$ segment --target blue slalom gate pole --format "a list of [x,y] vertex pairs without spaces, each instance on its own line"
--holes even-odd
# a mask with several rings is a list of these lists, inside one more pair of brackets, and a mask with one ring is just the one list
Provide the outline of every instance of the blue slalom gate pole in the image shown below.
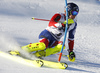
[[63,43],[61,50],[59,55],[58,62],[60,62],[63,50],[66,39],[67,33],[68,21],[68,11],[67,4],[67,0],[65,0],[66,10],[66,23],[67,21],[66,26],[65,33]]

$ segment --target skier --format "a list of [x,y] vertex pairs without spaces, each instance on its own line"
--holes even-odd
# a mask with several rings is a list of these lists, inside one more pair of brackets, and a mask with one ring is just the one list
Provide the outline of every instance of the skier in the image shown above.
[[[37,43],[33,43],[22,47],[22,49],[32,53],[34,53],[35,56],[39,57],[43,57],[43,56],[45,57],[50,55],[53,54],[60,52],[62,45],[62,41],[60,41],[61,37],[63,36],[65,32],[66,20],[66,9],[64,9],[64,13],[58,13],[54,14],[54,15],[51,19],[49,23],[47,28],[42,31],[39,36],[39,42]],[[76,17],[79,11],[79,7],[74,3],[69,3],[67,4],[68,6],[68,31],[67,29],[68,33],[68,44],[69,48],[68,50],[70,59],[71,59],[75,58],[75,54],[73,50],[74,44],[74,38],[77,25],[77,22]],[[65,47],[64,48],[65,50]]]

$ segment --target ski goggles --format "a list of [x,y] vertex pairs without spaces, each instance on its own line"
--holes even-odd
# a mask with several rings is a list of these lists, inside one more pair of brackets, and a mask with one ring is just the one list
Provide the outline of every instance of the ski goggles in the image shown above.
[[77,15],[79,13],[76,11],[71,11],[72,16],[73,15]]

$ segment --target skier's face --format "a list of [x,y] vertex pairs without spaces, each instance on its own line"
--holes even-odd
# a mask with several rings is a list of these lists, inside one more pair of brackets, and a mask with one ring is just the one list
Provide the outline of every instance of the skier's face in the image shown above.
[[[73,19],[77,16],[75,15],[69,15],[69,17],[67,18]],[[66,10],[64,10],[65,14],[66,16]]]
[[74,15],[69,15],[69,19],[73,19],[77,16]]

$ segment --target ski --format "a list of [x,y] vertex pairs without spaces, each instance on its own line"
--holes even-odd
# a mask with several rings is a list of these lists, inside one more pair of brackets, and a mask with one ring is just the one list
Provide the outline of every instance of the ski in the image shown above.
[[[13,54],[8,53],[1,51],[0,52],[0,56],[7,58],[20,63],[25,64],[29,66],[38,67],[42,67],[42,66],[51,68],[60,69],[65,69],[69,66],[65,63],[55,62],[43,60],[41,59],[34,60],[28,59],[24,57],[21,56],[18,52],[19,51],[15,51],[15,54],[13,51]],[[12,51],[7,51],[10,52]]]
[[40,60],[31,60],[23,58],[19,56],[11,55],[8,53],[1,51],[0,52],[0,56],[6,58],[17,62],[23,64],[34,67],[39,67],[43,66],[43,62]]
[[43,61],[44,65],[43,66],[52,68],[61,69],[65,69],[69,66],[65,63],[55,62],[43,60],[40,61]]

